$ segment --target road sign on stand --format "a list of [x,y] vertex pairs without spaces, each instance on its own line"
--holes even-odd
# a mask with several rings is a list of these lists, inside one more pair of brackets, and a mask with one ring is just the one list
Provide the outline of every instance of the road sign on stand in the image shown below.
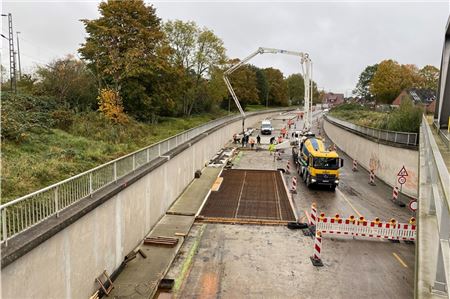
[[408,174],[406,170],[405,166],[403,166],[397,175],[397,176],[401,177],[408,176]]
[[411,200],[409,203],[409,207],[411,211],[415,212],[417,209],[418,205],[416,200]]
[[402,185],[405,184],[406,180],[406,178],[402,176],[403,177],[399,177],[398,179],[398,183]]

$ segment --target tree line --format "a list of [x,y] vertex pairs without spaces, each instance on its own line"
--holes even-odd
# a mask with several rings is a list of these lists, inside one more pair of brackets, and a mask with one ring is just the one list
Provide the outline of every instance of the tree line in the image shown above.
[[[125,124],[130,117],[139,121],[155,123],[162,116],[186,117],[205,112],[214,112],[220,109],[236,109],[223,80],[223,72],[240,60],[227,57],[224,42],[210,29],[200,27],[193,21],[170,20],[164,23],[157,15],[153,5],[146,5],[143,0],[115,1],[110,0],[99,4],[99,18],[90,20],[81,19],[87,34],[85,41],[78,50],[79,58],[71,55],[53,61],[47,65],[38,67],[34,73],[22,76],[18,83],[18,90],[23,94],[53,98],[59,110],[72,112],[99,111],[114,123]],[[303,102],[304,92],[303,77],[299,74],[293,74],[286,78],[280,70],[273,68],[259,68],[253,65],[245,65],[230,76],[230,80],[243,108],[247,105],[286,106],[293,104],[297,105]],[[15,96],[9,96],[5,98],[12,100]],[[315,93],[317,99],[317,87]]]
[[402,90],[412,88],[431,89],[429,90],[437,91],[439,76],[439,69],[431,65],[427,65],[420,69],[416,65],[410,64],[399,64],[397,61],[389,59],[390,60],[384,60],[377,64],[367,66],[360,75],[355,89],[353,93],[367,100],[374,100],[378,103],[391,104],[394,99],[400,94]]

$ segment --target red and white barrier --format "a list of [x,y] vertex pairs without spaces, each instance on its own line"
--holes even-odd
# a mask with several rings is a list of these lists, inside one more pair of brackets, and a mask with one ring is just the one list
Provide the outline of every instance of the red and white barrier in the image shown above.
[[344,235],[371,238],[395,240],[403,240],[414,241],[416,238],[416,228],[415,219],[411,218],[410,223],[397,223],[395,219],[392,219],[388,222],[382,222],[377,218],[373,221],[368,221],[361,217],[357,220],[352,216],[345,220],[341,219],[338,214],[334,217],[325,217],[323,213],[318,218],[316,224],[316,230],[322,232],[322,234],[327,234]]
[[313,255],[310,257],[312,262],[314,266],[323,266],[323,264],[321,258],[322,238],[321,233],[320,231],[316,231],[316,233],[314,243]]
[[311,211],[310,215],[309,224],[310,226],[314,226],[316,225],[317,217],[317,210],[316,205],[314,202],[311,206]]
[[370,185],[374,186],[376,185],[375,182],[375,171],[372,169],[371,168],[369,175],[369,183]]
[[286,173],[289,174],[290,174],[290,169],[291,165],[290,167],[290,161],[287,161],[286,169]]
[[353,172],[358,171],[357,166],[357,160],[353,160],[352,170]]
[[396,186],[393,188],[392,199],[394,203],[397,202],[398,197],[399,193],[399,188]]
[[291,184],[291,189],[290,191],[295,194],[297,193],[297,179],[295,175],[292,179]]

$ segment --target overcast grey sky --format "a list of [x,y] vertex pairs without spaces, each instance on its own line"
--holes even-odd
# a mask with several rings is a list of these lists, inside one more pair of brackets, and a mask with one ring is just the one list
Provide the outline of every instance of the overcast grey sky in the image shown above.
[[[236,2],[193,2],[145,1],[156,6],[158,16],[164,20],[172,19],[191,20],[202,26],[210,28],[224,41],[228,56],[232,58],[243,58],[261,46],[309,52],[314,64],[314,78],[320,88],[349,94],[354,87],[360,73],[366,66],[390,58],[404,64],[415,64],[419,67],[429,64],[439,67],[445,27],[449,13],[449,5],[447,1],[429,2],[373,2],[363,1],[343,2],[339,1],[325,2]],[[75,53],[85,36],[84,28],[79,20],[85,18],[90,19],[98,17],[97,5],[99,1],[2,1],[2,13],[13,13],[14,31],[20,31],[20,46],[23,71],[30,72],[36,64],[44,64],[53,59],[69,53]],[[300,65],[295,57],[266,54],[255,57],[251,63],[261,67],[275,67],[281,69],[285,75],[300,72]],[[2,38],[2,65],[9,67],[7,41]],[[7,17],[2,19],[2,34],[7,35]]]

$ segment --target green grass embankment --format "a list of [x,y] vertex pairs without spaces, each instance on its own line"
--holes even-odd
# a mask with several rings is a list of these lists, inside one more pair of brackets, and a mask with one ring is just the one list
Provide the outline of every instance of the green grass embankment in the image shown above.
[[122,126],[113,125],[105,120],[99,113],[94,112],[75,115],[72,125],[64,130],[53,128],[45,132],[31,132],[24,141],[18,142],[7,140],[2,140],[2,177],[1,203],[4,203],[80,173],[134,151],[216,118],[224,116],[226,112],[222,111],[215,114],[207,114],[185,118],[162,118],[158,124],[146,124],[134,121]]

